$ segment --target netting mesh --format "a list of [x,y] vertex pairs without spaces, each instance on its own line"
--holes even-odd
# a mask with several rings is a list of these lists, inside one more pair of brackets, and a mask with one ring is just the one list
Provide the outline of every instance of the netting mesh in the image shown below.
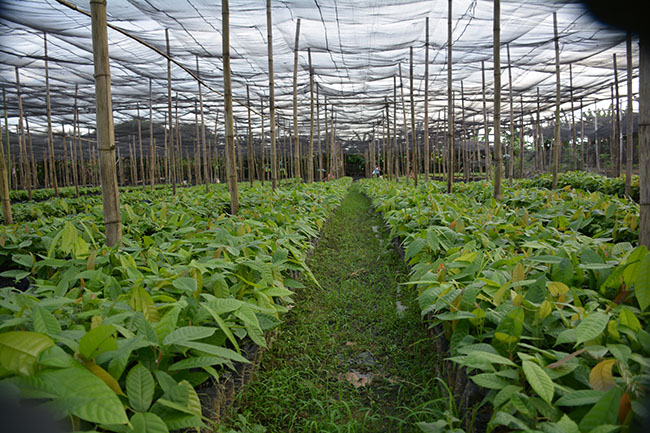
[[[430,43],[429,88],[429,116],[433,129],[444,120],[443,111],[447,104],[447,0],[296,0],[272,2],[275,91],[279,125],[291,129],[293,104],[293,53],[297,18],[301,19],[299,50],[298,93],[300,135],[309,134],[310,96],[307,48],[311,52],[322,123],[324,97],[336,115],[336,130],[346,149],[353,151],[374,131],[380,133],[385,114],[385,102],[392,104],[394,76],[404,85],[407,113],[410,119],[409,50],[413,46],[416,125],[421,129],[424,119],[425,17],[429,18]],[[502,80],[504,124],[508,122],[508,64],[506,53],[509,48],[516,122],[523,113],[526,124],[536,109],[538,88],[543,118],[551,118],[555,96],[553,11],[558,13],[563,111],[569,111],[572,89],[575,109],[609,99],[614,76],[612,53],[616,53],[621,97],[626,97],[625,34],[595,21],[581,4],[557,0],[501,1]],[[24,110],[34,132],[46,128],[44,36],[47,32],[53,125],[71,124],[76,90],[81,124],[92,130],[95,110],[90,18],[54,0],[3,0],[0,13],[0,84],[6,91],[9,118],[17,117],[15,66],[20,68]],[[223,80],[221,56],[221,2],[197,0],[107,0],[108,22],[165,52],[165,29],[169,30],[172,59],[196,72],[198,60],[201,77],[210,88],[202,87],[207,128],[213,132],[218,113],[223,111]],[[482,61],[485,67],[488,113],[492,112],[492,20],[493,2],[488,0],[453,0],[453,64],[456,122],[464,121],[470,130],[483,126]],[[247,85],[250,90],[254,132],[258,137],[261,129],[260,108],[268,115],[268,81],[266,9],[265,0],[230,0],[231,62],[236,126],[243,135],[248,127],[246,100]],[[147,46],[112,29],[108,29],[113,103],[116,124],[140,117],[147,128],[149,104],[149,79],[153,83],[153,120],[162,124],[167,108],[167,60]],[[187,72],[173,64],[171,81],[181,123],[195,123],[198,82]],[[72,0],[80,9],[89,10],[88,1]],[[398,88],[398,118],[400,126],[402,106]],[[633,43],[633,58],[638,60],[638,46]],[[129,138],[118,134],[117,141]],[[573,81],[569,81],[570,64]]]

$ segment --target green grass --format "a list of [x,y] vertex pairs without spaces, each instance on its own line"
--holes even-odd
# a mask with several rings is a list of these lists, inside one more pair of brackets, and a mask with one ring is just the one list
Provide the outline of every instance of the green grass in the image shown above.
[[[236,425],[244,431],[253,431],[246,424],[261,424],[270,432],[410,432],[421,431],[414,425],[418,421],[432,421],[441,418],[447,399],[440,397],[433,367],[437,357],[420,317],[415,294],[405,286],[398,285],[407,279],[405,267],[389,242],[380,219],[371,208],[368,200],[354,185],[325,228],[320,242],[308,262],[321,288],[303,279],[306,288],[296,292],[295,306],[286,316],[271,350],[265,353],[260,370],[253,381],[240,394],[228,424]],[[370,378],[370,383],[357,388],[349,381],[356,382],[353,375]],[[406,308],[398,313],[397,301]]]

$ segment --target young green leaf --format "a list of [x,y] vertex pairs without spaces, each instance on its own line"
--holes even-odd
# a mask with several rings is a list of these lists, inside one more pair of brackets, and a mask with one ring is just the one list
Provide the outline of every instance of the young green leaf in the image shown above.
[[169,433],[167,426],[163,420],[156,414],[148,412],[142,413],[143,412],[138,412],[131,417],[130,422],[132,427],[128,432],[141,433]]
[[127,375],[126,382],[126,387],[129,403],[135,412],[146,412],[151,405],[153,398],[155,387],[153,376],[148,369],[139,363],[131,369]]
[[41,352],[54,345],[52,339],[46,335],[37,332],[21,331],[12,331],[0,334],[0,365],[5,369],[15,374],[19,374],[27,376],[33,374],[36,368],[37,358]]
[[525,360],[522,364],[522,368],[525,376],[528,382],[536,393],[544,400],[549,403],[552,401],[554,393],[554,386],[553,382],[546,372],[537,364],[532,361]]
[[81,339],[79,343],[79,353],[89,360],[93,359],[100,354],[108,351],[117,349],[116,332],[116,328],[111,325],[100,325],[87,332]]
[[577,335],[576,345],[580,344],[593,339],[601,335],[607,326],[610,315],[602,312],[594,312],[582,320],[580,324],[576,328],[576,337]]

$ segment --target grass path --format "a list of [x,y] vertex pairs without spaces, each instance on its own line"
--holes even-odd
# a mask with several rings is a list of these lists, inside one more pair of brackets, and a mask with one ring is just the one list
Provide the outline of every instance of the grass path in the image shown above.
[[[255,378],[239,396],[238,410],[247,420],[244,424],[262,424],[268,433],[285,432],[418,432],[416,421],[432,421],[441,417],[442,399],[438,398],[433,368],[436,356],[422,324],[416,299],[411,290],[398,284],[406,279],[406,269],[390,244],[380,219],[371,208],[368,199],[353,185],[326,227],[321,240],[308,262],[321,288],[303,280],[306,287],[295,294],[296,305],[286,316],[271,350],[265,353],[260,370]],[[238,426],[244,431],[263,431],[242,426],[241,418]]]

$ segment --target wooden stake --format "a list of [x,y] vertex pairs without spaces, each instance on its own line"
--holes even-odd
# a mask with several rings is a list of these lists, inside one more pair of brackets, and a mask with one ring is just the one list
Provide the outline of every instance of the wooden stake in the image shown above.
[[500,0],[494,0],[493,40],[494,74],[494,136],[495,168],[494,191],[494,198],[501,201],[501,182],[503,162],[502,154],[501,137],[501,78],[500,55]]
[[227,167],[228,187],[230,194],[231,214],[237,214],[239,207],[237,176],[235,161],[234,133],[233,126],[232,90],[230,62],[229,23],[229,0],[222,0],[222,54],[224,81],[224,87],[225,131],[227,162]]
[[628,31],[626,39],[627,72],[627,136],[626,140],[627,148],[626,152],[625,185],[625,194],[627,197],[631,197],[631,183],[633,159],[633,130],[634,126],[633,113],[633,96],[632,81],[633,77],[632,54],[632,46],[631,35]]
[[[50,91],[49,80],[48,55],[47,52],[47,34],[43,33],[44,43],[44,55],[45,73],[46,95],[47,125],[48,123],[48,140],[50,163],[51,177],[56,197],[59,197],[56,173],[56,168],[54,156],[54,142],[52,126],[51,113]],[[105,1],[104,3],[104,9],[105,7]]]
[[271,169],[272,187],[274,190],[277,186],[277,162],[275,122],[275,107],[274,84],[273,59],[272,28],[272,19],[271,0],[266,0],[267,24],[267,31],[269,82],[269,94],[270,116],[271,151]]
[[552,183],[552,188],[556,189],[558,184],[559,158],[561,145],[560,126],[561,121],[560,110],[561,99],[560,78],[560,68],[559,45],[559,41],[557,25],[557,14],[555,11],[553,14],[554,35],[555,53],[556,85],[555,123],[555,133],[553,145]]
[[100,169],[104,215],[104,222],[106,229],[106,242],[109,247],[119,244],[122,235],[120,205],[119,194],[115,169],[115,147],[112,106],[110,84],[110,77],[107,30],[106,25],[106,0],[90,0],[92,29],[93,52],[96,98],[96,105],[97,137],[100,156]]

